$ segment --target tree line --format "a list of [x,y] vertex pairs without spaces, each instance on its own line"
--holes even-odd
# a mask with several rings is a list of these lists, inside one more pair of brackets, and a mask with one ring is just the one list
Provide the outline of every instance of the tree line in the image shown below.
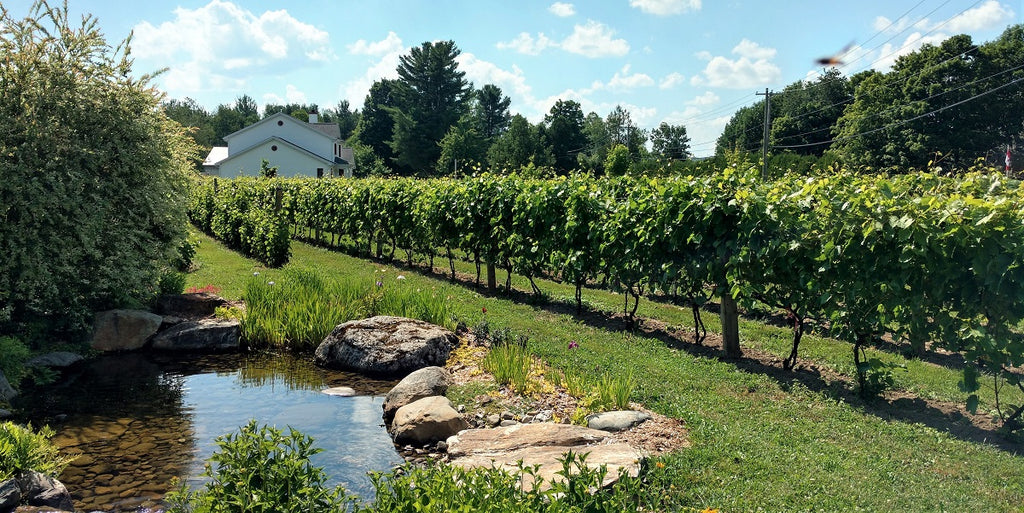
[[[891,172],[940,167],[946,170],[963,170],[972,167],[980,157],[989,165],[1002,167],[1007,146],[1016,147],[1024,137],[1024,25],[1011,25],[996,40],[978,45],[967,35],[956,35],[937,45],[927,44],[916,51],[899,58],[889,72],[869,70],[846,77],[835,68],[825,71],[816,81],[798,80],[770,97],[769,147],[773,155],[835,159],[857,168]],[[716,143],[717,156],[735,152],[761,152],[764,127],[765,99],[736,111]],[[1013,168],[1020,170],[1019,159]]]
[[355,150],[360,175],[445,176],[469,173],[483,169],[533,169],[542,174],[566,174],[574,170],[621,175],[638,166],[654,166],[691,159],[690,142],[685,126],[664,122],[650,131],[638,127],[627,110],[618,105],[604,117],[595,112],[585,114],[579,102],[559,99],[537,125],[510,111],[511,100],[497,85],[487,84],[477,89],[458,67],[457,58],[461,52],[453,41],[425,42],[400,58],[396,79],[380,79],[372,84],[361,111],[352,108],[347,100],[340,101],[336,107],[321,110],[317,104],[266,105],[261,115],[255,101],[246,94],[210,113],[189,98],[164,102],[166,115],[193,129],[193,139],[204,148],[225,144],[222,137],[280,111],[306,121],[310,112],[318,112],[320,121],[339,123],[341,135]]

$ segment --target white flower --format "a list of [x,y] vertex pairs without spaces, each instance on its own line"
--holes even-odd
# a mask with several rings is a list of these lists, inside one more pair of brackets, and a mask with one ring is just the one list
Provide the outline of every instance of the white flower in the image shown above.
[[261,274],[258,271],[257,272],[253,272],[253,276],[258,276]]
[[398,278],[396,279],[401,280],[405,280],[405,276],[404,275],[400,275],[396,277]]
[[269,285],[273,286],[274,284],[275,286],[275,282],[273,281],[269,281],[268,284]]

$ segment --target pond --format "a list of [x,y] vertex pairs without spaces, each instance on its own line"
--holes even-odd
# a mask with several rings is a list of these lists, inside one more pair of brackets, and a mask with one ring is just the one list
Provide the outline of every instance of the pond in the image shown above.
[[[101,357],[69,370],[59,382],[26,392],[16,402],[33,426],[48,424],[58,433],[52,439],[67,452],[83,454],[59,477],[73,495],[77,510],[129,511],[157,505],[176,477],[194,487],[201,485],[204,462],[215,450],[214,438],[235,431],[251,419],[286,431],[289,426],[315,439],[315,446],[324,450],[313,457],[313,464],[324,468],[331,486],[338,484],[369,501],[374,493],[367,472],[388,470],[402,461],[383,426],[381,420],[383,397],[396,382],[369,379],[363,376],[318,368],[308,359],[287,355],[230,354],[187,358],[156,354],[135,353]],[[335,386],[352,387],[357,395],[351,398],[325,395],[320,390]]]

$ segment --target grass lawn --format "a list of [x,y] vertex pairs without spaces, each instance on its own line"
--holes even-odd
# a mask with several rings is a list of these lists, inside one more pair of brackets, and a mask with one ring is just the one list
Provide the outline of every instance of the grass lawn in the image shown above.
[[[387,280],[404,274],[407,286],[434,288],[451,297],[456,317],[470,327],[485,319],[493,327],[507,327],[530,338],[529,349],[555,367],[621,374],[632,372],[639,383],[633,399],[660,413],[684,420],[690,431],[692,447],[661,458],[670,479],[648,493],[671,495],[680,506],[719,508],[723,511],[885,511],[1024,511],[1024,457],[1018,455],[1021,445],[997,438],[997,445],[978,443],[979,431],[968,424],[923,405],[912,396],[886,404],[864,403],[821,383],[810,373],[786,374],[745,361],[731,362],[656,334],[614,329],[563,312],[569,309],[544,307],[479,293],[473,289],[407,269],[403,270],[293,241],[291,265],[317,268],[341,276],[366,276],[383,269]],[[244,282],[257,270],[270,281],[281,271],[265,268],[228,250],[203,235],[196,259],[200,268],[188,276],[188,286],[216,285],[227,298],[240,298]],[[925,398],[962,402],[964,396],[957,389],[958,371],[934,364],[879,351],[880,356],[907,364],[908,371],[897,375],[899,387]],[[852,366],[849,345],[829,339],[806,336],[800,356],[841,374],[849,374]],[[740,326],[742,345],[782,357],[788,352],[789,330],[743,319]],[[642,299],[639,315],[684,330],[680,337],[688,340],[690,310]],[[585,294],[591,310],[621,311],[622,295],[588,289]],[[538,285],[558,303],[574,294],[571,287],[546,281]],[[706,315],[709,332],[719,330],[716,316]],[[471,264],[459,263],[460,272],[475,272]],[[513,280],[515,288],[530,290],[523,280]],[[991,391],[982,397],[984,405],[992,405]],[[578,341],[579,349],[569,351],[568,341]]]

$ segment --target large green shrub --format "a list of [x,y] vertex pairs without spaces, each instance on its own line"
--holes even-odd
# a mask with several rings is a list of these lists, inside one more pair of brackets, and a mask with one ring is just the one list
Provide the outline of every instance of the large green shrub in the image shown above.
[[199,491],[191,492],[184,488],[168,495],[171,512],[234,513],[284,513],[291,512],[300,513],[337,511],[351,501],[340,487],[328,488],[325,484],[326,476],[322,468],[313,466],[308,458],[322,450],[314,447],[312,439],[293,429],[286,434],[275,428],[258,425],[253,419],[236,434],[230,434],[217,438],[218,451],[211,457],[204,474],[211,479]]
[[59,448],[49,440],[55,432],[46,425],[38,431],[33,430],[30,426],[25,427],[9,422],[2,422],[0,426],[0,481],[3,481],[22,471],[31,470],[52,476],[58,476],[68,464],[75,459],[75,456],[60,455]]
[[181,126],[166,117],[159,107],[160,94],[151,86],[149,75],[135,79],[127,42],[114,48],[104,38],[95,20],[87,15],[78,26],[69,19],[67,6],[52,7],[44,1],[35,3],[27,17],[19,20],[7,11],[0,11],[0,142],[0,298],[0,332],[22,332],[39,325],[74,331],[85,328],[94,310],[147,301],[155,293],[161,267],[170,263],[185,235],[185,179],[195,147]]

